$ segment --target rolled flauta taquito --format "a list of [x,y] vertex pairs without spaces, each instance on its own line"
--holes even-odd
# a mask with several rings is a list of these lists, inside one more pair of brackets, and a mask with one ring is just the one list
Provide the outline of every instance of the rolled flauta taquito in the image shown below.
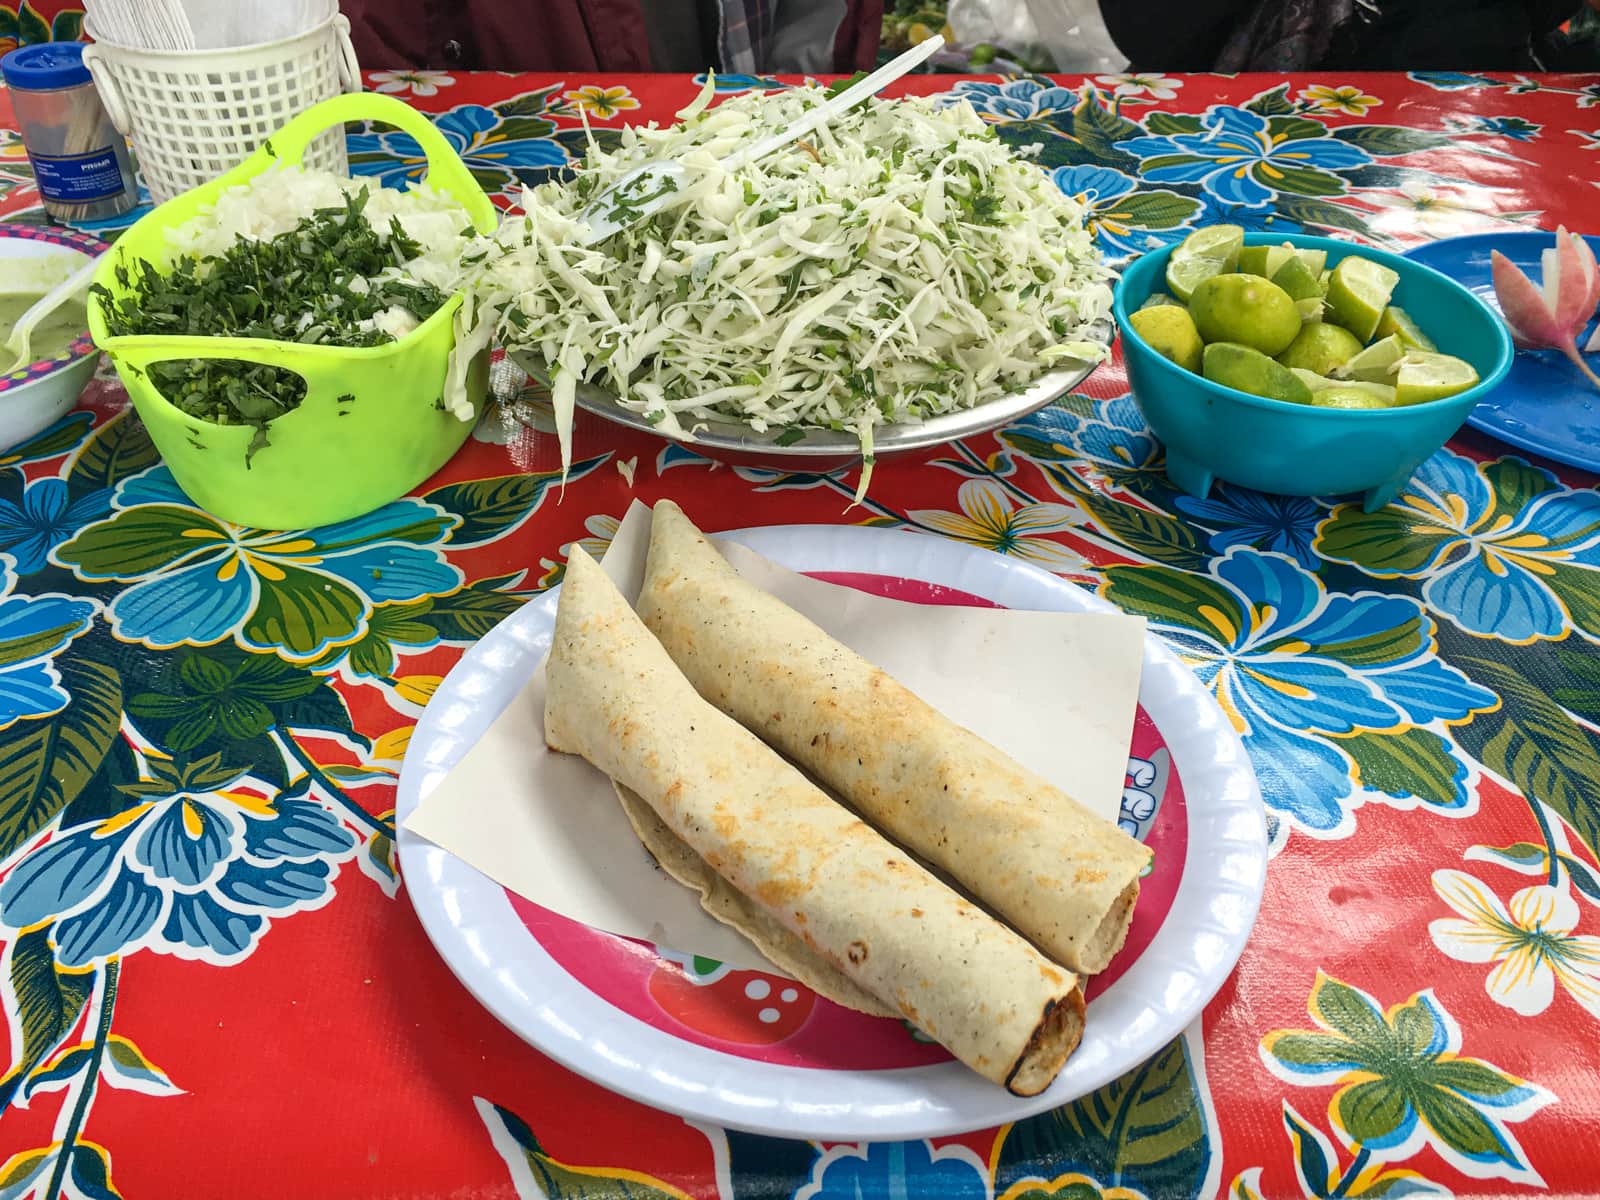
[[[657,502],[638,613],[701,696],[749,729],[847,802],[868,822],[950,877],[1059,964],[1085,974],[1102,971],[1125,940],[1149,852],[1142,844],[939,711],[781,601],[744,580],[674,503]],[[1094,686],[1086,681],[1063,681],[1063,686]]]
[[1050,1084],[1081,1036],[1084,1008],[1078,978],[942,882],[824,792],[755,736],[700,697],[594,561],[574,545],[567,565],[547,667],[546,740],[552,749],[579,754],[647,804],[668,830],[723,879],[854,985],[902,1015],[976,1071],[1019,1095],[1035,1095]]

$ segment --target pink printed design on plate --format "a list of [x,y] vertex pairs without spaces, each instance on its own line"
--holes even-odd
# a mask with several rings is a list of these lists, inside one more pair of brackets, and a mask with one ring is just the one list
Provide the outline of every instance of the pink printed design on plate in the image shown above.
[[[505,894],[523,924],[555,962],[598,997],[649,1026],[694,1044],[770,1064],[826,1070],[875,1070],[925,1066],[949,1060],[949,1055],[901,1021],[867,1016],[826,1001],[798,983],[774,973],[740,970],[600,931],[529,902],[508,890]],[[1183,785],[1173,765],[1146,839],[1155,857],[1151,873],[1144,879],[1126,945],[1103,974],[1091,980],[1086,991],[1090,1001],[1115,983],[1153,939],[1169,913],[1182,875],[1189,836]],[[854,573],[812,572],[816,578],[878,594],[919,603],[998,607],[983,598],[920,581]],[[1141,706],[1137,714],[1130,753],[1133,759],[1151,760],[1166,752],[1162,736]]]

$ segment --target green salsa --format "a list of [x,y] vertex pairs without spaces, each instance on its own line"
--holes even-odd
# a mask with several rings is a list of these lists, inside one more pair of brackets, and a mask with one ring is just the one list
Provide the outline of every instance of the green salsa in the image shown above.
[[[42,320],[32,333],[29,362],[43,361],[63,354],[75,340],[88,330],[85,300],[76,299],[63,302]],[[4,369],[12,356],[4,347],[18,321],[28,309],[42,297],[42,293],[0,296],[0,369]],[[16,369],[28,364],[18,363]]]

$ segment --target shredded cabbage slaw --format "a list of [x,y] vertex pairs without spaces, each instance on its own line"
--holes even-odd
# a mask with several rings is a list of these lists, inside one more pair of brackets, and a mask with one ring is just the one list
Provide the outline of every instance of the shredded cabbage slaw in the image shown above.
[[[569,462],[573,400],[580,381],[596,384],[670,436],[682,436],[706,421],[738,421],[757,431],[781,430],[780,445],[814,428],[854,432],[870,469],[874,429],[970,408],[1022,389],[1061,360],[1099,360],[1106,349],[1091,327],[1108,318],[1110,280],[1079,209],[1040,168],[1005,145],[965,102],[941,107],[934,99],[869,100],[799,142],[730,172],[718,163],[740,146],[781,128],[826,97],[817,86],[740,96],[709,110],[711,81],[673,128],[626,128],[615,152],[592,143],[578,179],[523,191],[523,213],[468,246],[463,259],[471,298],[458,317],[457,386],[473,353],[493,340],[534,354],[549,367],[564,468]],[[663,209],[587,249],[575,240],[585,208],[635,167],[664,157],[684,164],[683,182]],[[450,399],[465,404],[464,385]]]

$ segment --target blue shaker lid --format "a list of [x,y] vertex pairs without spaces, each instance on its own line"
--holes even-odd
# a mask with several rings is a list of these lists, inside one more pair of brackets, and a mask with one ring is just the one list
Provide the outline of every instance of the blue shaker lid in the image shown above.
[[47,42],[23,46],[0,58],[0,70],[8,86],[21,90],[51,90],[71,87],[91,82],[91,74],[83,62],[84,43],[79,42]]

